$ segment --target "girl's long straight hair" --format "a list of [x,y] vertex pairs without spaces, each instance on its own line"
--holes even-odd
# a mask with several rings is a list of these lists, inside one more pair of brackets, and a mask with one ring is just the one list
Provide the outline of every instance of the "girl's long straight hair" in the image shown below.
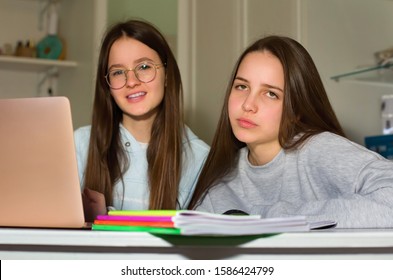
[[137,20],[130,20],[116,24],[109,28],[103,40],[99,56],[95,90],[95,97],[93,107],[91,132],[85,176],[84,187],[104,193],[107,206],[112,205],[113,201],[113,188],[116,183],[123,180],[123,175],[131,163],[121,143],[119,127],[123,114],[112,97],[105,78],[108,68],[108,58],[111,47],[115,41],[122,37],[127,37],[135,39],[145,44],[157,52],[161,60],[165,64],[166,78],[164,97],[151,129],[151,139],[147,150],[148,176],[150,190],[149,209],[175,209],[177,205],[178,187],[180,181],[182,157],[182,141],[184,134],[183,101],[183,91],[179,68],[172,52],[167,42],[158,29],[148,22]]
[[248,47],[239,58],[235,66],[227,88],[220,118],[208,157],[200,175],[189,209],[194,209],[201,202],[208,191],[235,168],[238,160],[239,150],[247,145],[235,138],[230,123],[228,113],[228,101],[239,66],[248,53],[268,51],[280,60],[284,70],[284,94],[283,109],[278,138],[281,147],[287,150],[296,149],[310,137],[321,132],[328,131],[339,135],[345,136],[331,105],[317,69],[311,57],[305,48],[296,41],[290,38],[281,36],[268,36],[257,41]]

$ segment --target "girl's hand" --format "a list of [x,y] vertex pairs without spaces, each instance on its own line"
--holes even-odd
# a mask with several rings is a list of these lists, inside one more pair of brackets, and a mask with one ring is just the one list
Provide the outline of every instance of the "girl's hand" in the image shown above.
[[85,188],[82,194],[83,207],[84,211],[85,221],[88,222],[93,222],[97,215],[106,215],[107,213],[106,207],[105,198],[103,194],[99,192]]

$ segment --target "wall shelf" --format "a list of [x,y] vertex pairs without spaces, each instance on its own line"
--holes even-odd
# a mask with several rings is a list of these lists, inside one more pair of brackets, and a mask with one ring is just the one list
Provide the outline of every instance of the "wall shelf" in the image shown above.
[[337,82],[345,78],[346,82],[347,81],[362,83],[373,84],[382,86],[386,86],[393,87],[393,61],[385,64],[363,68],[358,69],[330,77]]
[[73,61],[52,60],[48,59],[28,58],[24,57],[4,56],[0,56],[0,69],[3,70],[29,71],[36,72],[46,72],[55,67],[58,69],[69,68],[73,68],[77,66],[77,62]]

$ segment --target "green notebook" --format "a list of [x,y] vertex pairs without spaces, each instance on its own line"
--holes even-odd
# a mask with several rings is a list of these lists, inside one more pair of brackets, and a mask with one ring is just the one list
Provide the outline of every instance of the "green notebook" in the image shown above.
[[118,231],[139,232],[147,232],[157,234],[164,234],[179,235],[181,234],[181,230],[177,228],[169,228],[155,227],[135,226],[127,226],[109,225],[105,225],[93,224],[92,227],[93,230],[114,231]]

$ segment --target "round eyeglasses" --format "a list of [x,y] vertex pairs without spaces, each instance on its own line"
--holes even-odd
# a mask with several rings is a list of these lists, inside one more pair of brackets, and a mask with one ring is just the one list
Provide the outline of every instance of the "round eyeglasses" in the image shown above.
[[141,82],[146,83],[150,82],[155,79],[156,74],[158,69],[165,64],[155,64],[151,62],[144,62],[137,65],[133,69],[119,68],[112,68],[105,76],[107,82],[110,88],[115,89],[119,89],[123,88],[126,84],[128,79],[128,72],[133,71],[137,79]]

